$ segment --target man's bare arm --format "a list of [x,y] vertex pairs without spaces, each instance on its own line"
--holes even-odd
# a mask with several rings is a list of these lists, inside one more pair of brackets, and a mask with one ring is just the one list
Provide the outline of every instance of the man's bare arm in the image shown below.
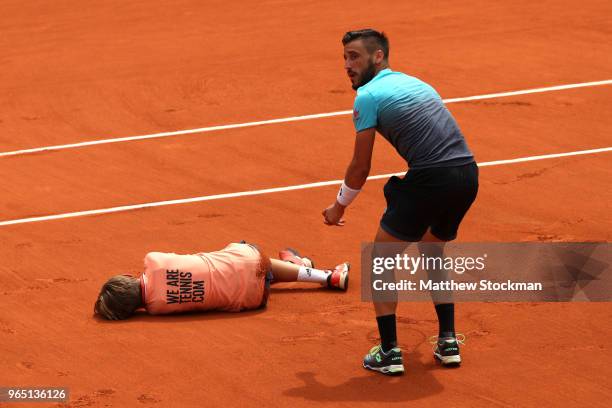
[[370,171],[373,148],[375,137],[375,128],[370,128],[356,133],[353,158],[347,169],[344,182],[338,194],[336,201],[330,206],[324,210],[322,214],[327,225],[344,225],[342,218],[346,206],[355,198],[359,191],[366,181]]
[[347,169],[345,177],[345,184],[352,189],[359,190],[365,183],[369,174],[371,166],[371,161],[375,139],[375,128],[369,128],[356,133],[353,157]]

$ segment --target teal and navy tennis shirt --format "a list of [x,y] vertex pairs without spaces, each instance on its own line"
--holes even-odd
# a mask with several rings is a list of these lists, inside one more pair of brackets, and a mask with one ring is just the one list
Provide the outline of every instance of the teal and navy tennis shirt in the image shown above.
[[358,89],[354,104],[353,119],[357,132],[370,128],[374,128],[389,141],[407,162],[411,169],[457,166],[474,162],[474,158],[456,122],[438,94],[431,86],[416,78],[384,68],[372,80]]

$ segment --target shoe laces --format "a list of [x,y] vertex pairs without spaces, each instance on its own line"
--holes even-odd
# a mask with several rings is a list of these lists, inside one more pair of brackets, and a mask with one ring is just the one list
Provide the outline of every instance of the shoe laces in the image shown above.
[[382,348],[381,344],[377,344],[379,345],[374,346],[370,349],[369,354],[374,355],[378,353],[378,352],[382,352]]
[[400,352],[401,354],[401,348],[400,350],[399,346],[395,346],[389,350],[390,351],[385,352],[382,347],[382,344],[377,344],[379,345],[374,346],[370,349],[369,353],[373,356],[379,353],[383,355],[383,356],[387,356],[393,351]]
[[[461,333],[457,333],[454,338],[457,342],[458,344],[463,345],[464,345],[466,340],[466,336],[465,335]],[[435,335],[437,336],[431,336],[429,339],[430,345],[431,343],[434,349],[437,347],[439,336]],[[451,339],[454,337],[447,337],[445,339]]]

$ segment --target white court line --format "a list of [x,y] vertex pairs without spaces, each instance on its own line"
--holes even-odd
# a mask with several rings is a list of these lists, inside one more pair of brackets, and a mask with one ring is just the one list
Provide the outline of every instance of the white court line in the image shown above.
[[[121,212],[139,209],[173,205],[216,200],[258,195],[314,188],[333,185],[340,185],[344,180],[331,180],[326,181],[297,185],[264,189],[196,197],[139,204],[75,212],[28,218],[3,221],[0,221],[0,227],[4,226],[61,219]],[[605,147],[603,148],[534,156],[511,159],[485,162],[479,163],[479,167],[495,166],[532,161],[580,155],[593,154],[612,151],[612,147]],[[367,180],[374,180],[387,178],[396,175],[403,175],[406,172],[394,173],[370,176]]]
[[[49,151],[53,151],[97,145],[142,140],[216,131],[282,123],[300,121],[346,115],[352,114],[352,110],[340,111],[282,118],[242,123],[215,126],[159,133],[97,140],[76,143],[33,148],[0,153],[0,158]],[[514,91],[447,99],[443,100],[446,104],[521,95],[556,91],[576,88],[600,86],[612,84],[612,79],[599,81],[570,84]]]

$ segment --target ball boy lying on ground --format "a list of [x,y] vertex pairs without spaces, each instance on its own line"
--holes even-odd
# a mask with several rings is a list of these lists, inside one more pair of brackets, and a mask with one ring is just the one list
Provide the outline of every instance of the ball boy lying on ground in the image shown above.
[[349,266],[347,262],[341,263],[332,270],[315,269],[312,260],[301,256],[293,249],[285,249],[279,253],[280,260],[269,258],[254,245],[243,243],[232,243],[219,251],[189,255],[181,255],[172,253],[150,252],[144,258],[144,273],[139,278],[128,275],[118,275],[111,278],[103,285],[94,307],[95,313],[108,320],[121,320],[130,317],[137,310],[143,308],[150,314],[165,314],[185,312],[213,310],[235,312],[263,307],[268,301],[270,283],[285,282],[315,282],[332,289],[347,290]]

